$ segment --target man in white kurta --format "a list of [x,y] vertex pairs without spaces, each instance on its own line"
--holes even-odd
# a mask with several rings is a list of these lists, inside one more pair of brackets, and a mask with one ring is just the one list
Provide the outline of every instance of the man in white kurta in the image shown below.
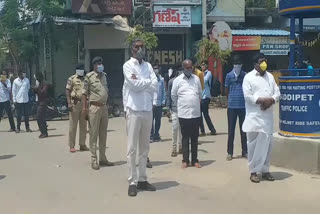
[[[158,89],[158,83],[157,78],[150,63],[144,61],[145,54],[143,41],[137,40],[133,42],[131,49],[132,51],[132,57],[123,65],[124,83],[123,89],[124,101],[124,106],[126,115],[128,142],[127,154],[129,171],[129,177],[128,179],[129,183],[128,196],[137,196],[137,189],[141,190],[152,191],[156,190],[152,185],[147,182],[146,168],[148,153],[149,155],[149,141],[152,122],[152,111],[154,94]],[[137,149],[139,152],[139,167],[137,171],[136,160]]]
[[243,131],[247,133],[248,155],[249,168],[251,175],[250,180],[255,183],[259,183],[260,181],[258,174],[262,173],[262,178],[271,181],[275,180],[269,172],[270,155],[272,146],[273,122],[273,105],[279,100],[280,92],[273,75],[266,71],[267,65],[267,60],[263,54],[259,54],[256,58],[255,63],[255,69],[245,76],[243,84],[243,90],[245,99],[246,113],[246,117],[242,127]]

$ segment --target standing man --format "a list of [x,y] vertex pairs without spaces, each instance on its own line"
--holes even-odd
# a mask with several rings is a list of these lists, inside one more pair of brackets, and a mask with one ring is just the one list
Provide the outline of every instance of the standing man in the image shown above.
[[225,89],[228,100],[228,107],[227,111],[228,123],[228,137],[227,156],[227,160],[230,161],[233,159],[234,143],[235,130],[237,119],[239,117],[239,123],[241,139],[242,151],[242,157],[247,159],[247,140],[246,133],[242,132],[242,127],[245,117],[246,113],[245,107],[245,103],[242,86],[244,78],[246,74],[242,69],[242,63],[239,56],[235,55],[233,61],[233,70],[226,75],[225,85]]
[[201,84],[199,78],[192,74],[193,69],[192,65],[192,61],[188,60],[184,60],[182,66],[183,64],[183,74],[179,76],[173,81],[173,85],[171,95],[173,103],[177,105],[179,121],[180,123],[182,135],[182,151],[183,153],[182,168],[186,168],[190,164],[189,157],[189,152],[190,140],[191,142],[191,153],[192,155],[191,164],[197,168],[202,168],[197,158],[198,148],[198,144],[199,128],[201,112],[200,109],[200,104],[202,92],[201,88]]
[[[84,82],[84,87],[82,93],[82,113],[85,118],[88,118],[89,126],[90,145],[91,157],[91,166],[93,170],[98,170],[101,168],[98,166],[113,166],[114,164],[108,161],[105,154],[106,150],[107,131],[108,121],[108,109],[107,105],[108,95],[108,89],[106,75],[104,72],[103,59],[100,57],[95,57],[92,61],[92,63],[94,70],[86,75]],[[97,146],[97,140],[99,136],[99,163],[96,152]]]
[[9,132],[13,132],[16,131],[15,125],[11,109],[10,101],[11,99],[11,84],[10,79],[7,79],[7,76],[5,71],[3,71],[0,78],[0,122],[2,118],[4,110],[6,111],[9,121],[10,125],[10,129]]
[[86,139],[87,127],[87,122],[85,118],[82,113],[82,93],[84,85],[84,64],[79,64],[76,68],[76,74],[75,74],[68,78],[66,89],[66,96],[68,104],[69,114],[69,142],[70,152],[72,153],[76,152],[75,148],[75,142],[78,123],[79,123],[79,139],[80,151],[90,151],[85,144]]
[[201,85],[201,89],[204,90],[204,76],[203,74],[196,66],[197,61],[196,58],[194,58],[192,59],[193,67],[193,71],[192,73],[198,77],[200,81]]
[[[172,118],[172,133],[173,137],[172,138],[173,142],[173,146],[172,150],[171,157],[177,157],[178,154],[182,154],[182,140],[181,127],[180,127],[178,115],[177,110],[177,104],[172,102],[171,94],[173,83],[173,82],[178,75],[179,77],[179,74],[177,70],[175,70],[171,76],[169,81],[168,84],[168,94],[167,103],[168,107],[171,112]],[[178,145],[178,153],[177,152],[177,143]]]
[[37,105],[38,103],[37,110],[37,121],[39,129],[41,133],[39,137],[40,139],[48,137],[48,132],[47,128],[46,117],[47,107],[50,100],[49,92],[50,88],[50,85],[44,82],[44,78],[42,73],[38,72],[35,76],[39,84],[37,88],[34,89],[34,91],[37,95],[38,96],[38,100]]
[[246,115],[242,130],[247,133],[249,170],[251,174],[250,180],[255,183],[259,183],[260,181],[258,174],[262,173],[262,178],[263,178],[269,181],[274,181],[273,177],[269,172],[270,156],[272,145],[273,123],[273,110],[272,106],[279,100],[280,92],[273,75],[266,71],[267,67],[267,60],[264,55],[260,53],[255,58],[255,66],[254,70],[247,74],[244,79],[243,87],[246,109]]
[[156,93],[154,93],[153,108],[153,118],[150,140],[150,142],[156,142],[161,141],[161,138],[159,132],[161,126],[162,110],[162,109],[165,105],[165,90],[164,81],[161,77],[159,71],[159,69],[155,69],[154,72],[156,75],[158,83],[158,89]]
[[201,115],[200,128],[201,132],[201,136],[205,136],[206,135],[204,126],[203,119],[204,117],[208,127],[211,135],[216,135],[216,130],[211,120],[209,113],[209,105],[212,98],[211,91],[211,84],[214,82],[212,81],[213,77],[211,71],[208,71],[208,64],[206,61],[202,62],[201,67],[204,77],[204,88],[202,92],[201,107],[201,113],[204,116]]
[[18,72],[18,76],[19,77],[14,80],[12,89],[13,101],[14,102],[17,113],[17,126],[16,133],[20,133],[21,119],[23,114],[24,116],[25,125],[26,129],[26,132],[32,132],[29,125],[29,107],[28,109],[29,95],[28,95],[30,88],[30,84],[29,79],[25,77],[25,74],[21,71]]
[[[150,131],[152,126],[152,116],[153,98],[158,89],[158,83],[157,78],[150,63],[144,61],[145,56],[144,43],[141,39],[137,39],[131,44],[132,57],[123,65],[124,83],[124,87],[127,95],[125,103],[128,141],[128,147],[127,154],[129,170],[129,177],[128,179],[129,183],[128,196],[137,196],[137,189],[148,191],[156,191],[155,187],[150,184],[147,180],[146,169],[147,159],[149,152],[150,145],[149,144]],[[139,148],[139,167],[137,173],[136,160],[136,156],[137,148]]]

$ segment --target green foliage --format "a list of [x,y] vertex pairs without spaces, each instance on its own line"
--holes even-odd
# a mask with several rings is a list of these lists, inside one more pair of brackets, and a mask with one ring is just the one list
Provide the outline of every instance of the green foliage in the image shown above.
[[[41,15],[43,22],[43,18],[50,21],[48,22],[54,24],[49,20],[54,16],[60,16],[63,14],[63,10],[65,2],[65,0],[0,0],[0,2],[4,5],[0,12],[0,40],[5,48],[0,49],[0,56],[5,55],[8,51],[15,65],[16,70],[26,64],[31,62],[35,57],[37,52],[37,48],[34,42],[35,38],[32,29],[31,22]],[[50,26],[48,29],[52,29]]]
[[275,0],[246,0],[245,3],[246,3],[246,7],[253,8],[266,8],[270,9],[275,7]]
[[209,39],[205,38],[198,43],[198,51],[196,55],[198,62],[200,62],[208,60],[209,57],[213,57],[216,59],[222,60],[221,61],[221,63],[224,64],[226,63],[231,54],[231,52],[230,50],[222,51],[220,49],[218,43],[210,41]]
[[142,26],[140,25],[136,25],[131,33],[128,34],[126,41],[128,45],[132,45],[130,44],[136,39],[140,39],[144,41],[146,49],[149,50],[151,50],[157,47],[158,45],[158,39],[156,35],[152,32],[145,32]]

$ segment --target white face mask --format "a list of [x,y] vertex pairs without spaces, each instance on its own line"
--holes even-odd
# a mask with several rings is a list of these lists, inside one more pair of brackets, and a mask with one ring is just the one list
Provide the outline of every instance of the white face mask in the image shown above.
[[173,69],[169,69],[168,72],[169,77],[171,77],[172,73],[173,73]]
[[100,74],[101,73],[104,71],[104,65],[102,64],[97,66],[97,70]]
[[23,73],[23,78],[26,78],[26,73]]
[[234,71],[237,76],[240,74],[242,67],[242,65],[240,64],[236,64],[238,65],[234,65]]
[[76,69],[76,73],[78,76],[83,77],[84,75],[84,70],[78,69]]
[[40,83],[37,79],[35,83],[35,84],[37,88],[40,84]]

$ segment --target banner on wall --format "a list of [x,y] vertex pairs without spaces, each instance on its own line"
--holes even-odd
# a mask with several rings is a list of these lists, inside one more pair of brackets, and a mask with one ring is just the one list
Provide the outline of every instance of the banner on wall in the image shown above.
[[290,48],[290,41],[288,37],[262,37],[261,42],[261,50],[260,52],[265,54],[266,55],[288,55]]
[[191,7],[189,6],[154,6],[153,23],[153,27],[191,27]]
[[87,14],[104,14],[125,15],[131,15],[132,11],[132,1],[130,0],[116,0],[118,1],[110,0],[72,0],[72,12],[74,13]]
[[169,5],[169,4],[172,5],[201,5],[201,0],[153,0],[154,4]]
[[247,51],[260,50],[261,40],[261,36],[233,36],[232,43],[232,50],[235,51]]

